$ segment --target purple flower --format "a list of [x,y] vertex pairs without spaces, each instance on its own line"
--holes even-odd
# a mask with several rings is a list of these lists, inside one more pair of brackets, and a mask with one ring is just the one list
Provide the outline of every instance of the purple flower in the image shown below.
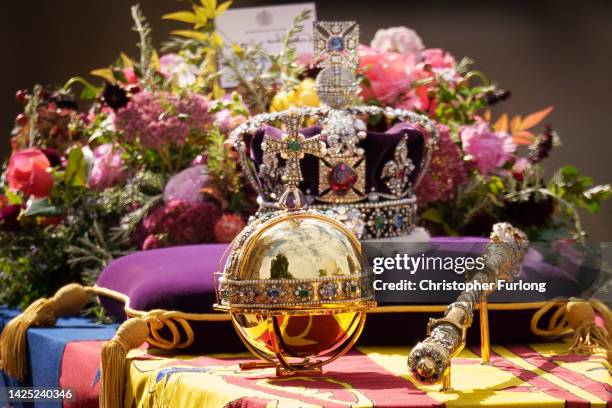
[[128,103],[129,99],[128,95],[125,89],[119,86],[114,84],[106,83],[102,94],[102,98],[105,104],[115,110],[125,107]]
[[438,125],[440,133],[440,139],[432,154],[428,170],[424,175],[416,192],[419,205],[423,206],[429,203],[448,200],[454,196],[457,187],[466,183],[468,179],[467,171],[464,163],[462,159],[462,153],[459,147],[451,138],[448,127],[444,125]]
[[188,168],[172,176],[166,185],[164,191],[164,201],[168,203],[173,200],[181,200],[193,204],[204,202],[204,198],[201,190],[212,183],[212,178],[209,174],[206,165],[197,165]]
[[215,113],[215,121],[223,133],[229,133],[230,129],[230,125],[232,117],[231,112],[227,109],[223,109],[218,112]]
[[52,168],[53,167],[60,166],[62,163],[62,159],[60,155],[57,151],[56,149],[50,148],[42,148],[41,150],[45,155],[49,161]]
[[487,175],[502,167],[508,160],[511,154],[516,150],[516,146],[512,140],[511,135],[505,132],[495,132],[491,130],[488,123],[482,119],[478,119],[476,123],[472,125],[462,127],[459,133],[461,139],[466,160],[473,161],[481,174]]
[[21,230],[21,225],[18,219],[19,215],[21,211],[22,207],[21,205],[6,205],[0,208],[0,229],[5,230],[3,231],[17,232]]
[[198,94],[192,94],[182,98],[170,94],[166,92],[158,92],[154,93],[143,91],[133,96],[132,100],[123,108],[118,110],[115,119],[115,125],[117,129],[122,131],[126,139],[130,142],[139,142],[144,148],[159,149],[172,145],[180,145],[184,144],[191,131],[198,133],[203,133],[209,128],[212,122],[212,114],[208,113],[209,103],[206,98]]
[[95,148],[93,152],[94,157],[91,172],[88,181],[88,185],[92,188],[102,190],[117,184],[124,180],[126,175],[126,170],[121,156],[122,150],[109,143],[101,145]]
[[209,112],[210,102],[207,98],[199,94],[190,94],[185,98],[180,100],[177,105],[177,109],[185,118],[186,124],[194,131],[203,133],[209,130],[214,119],[214,115]]

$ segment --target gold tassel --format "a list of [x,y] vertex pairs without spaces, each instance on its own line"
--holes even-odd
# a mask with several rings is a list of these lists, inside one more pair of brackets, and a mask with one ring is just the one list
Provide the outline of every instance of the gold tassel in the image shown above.
[[88,301],[88,292],[79,284],[70,284],[59,289],[53,297],[48,299],[43,298],[34,302],[19,315],[9,322],[4,329],[0,337],[0,367],[7,374],[23,382],[27,374],[27,329],[33,326],[53,326],[58,317],[72,315],[81,311],[86,305]]
[[[609,359],[612,354],[612,313],[604,303],[595,299],[588,300],[572,300],[568,302],[550,302],[535,313],[531,321],[531,329],[534,334],[542,336],[557,336],[574,331],[570,351],[577,354],[589,354],[602,351],[607,354]],[[557,310],[552,315],[545,330],[538,327],[541,318],[556,306]],[[604,327],[598,326],[595,321],[595,312],[600,314],[604,320]]]
[[145,343],[149,333],[148,324],[142,318],[130,318],[121,325],[112,339],[104,343],[101,352],[101,359],[100,363],[101,371],[100,375],[101,381],[99,400],[99,404],[100,408],[119,408],[123,407],[124,392],[127,360],[126,358],[129,351],[136,348]]
[[[583,301],[572,301],[567,304],[566,309],[566,315],[569,326],[574,329],[574,335],[572,341],[571,351],[577,354],[590,354],[599,351],[607,352],[612,350],[612,340],[609,333],[612,331],[610,313],[609,309],[602,303],[593,299],[591,302]],[[606,327],[598,326],[595,321],[595,309],[600,312],[606,324]]]

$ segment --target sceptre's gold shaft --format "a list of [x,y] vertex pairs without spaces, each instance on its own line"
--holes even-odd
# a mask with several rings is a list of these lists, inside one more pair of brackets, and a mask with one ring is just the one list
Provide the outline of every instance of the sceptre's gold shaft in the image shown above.
[[[486,291],[482,290],[482,285],[475,285],[478,289],[467,290],[462,292],[454,303],[449,306],[443,318],[439,319],[430,319],[428,327],[428,337],[413,348],[408,359],[408,365],[412,375],[417,380],[426,384],[432,384],[443,381],[443,390],[450,390],[450,367],[452,358],[460,352],[465,345],[467,328],[471,325],[476,304],[480,304],[482,351],[483,364],[490,362],[490,347],[488,321],[487,297],[495,289]],[[492,283],[491,287],[496,288],[499,280],[511,281],[520,274],[521,267],[527,247],[528,241],[524,233],[507,223],[499,223],[494,226],[491,239],[484,252],[485,269],[466,276],[466,280],[481,283]]]

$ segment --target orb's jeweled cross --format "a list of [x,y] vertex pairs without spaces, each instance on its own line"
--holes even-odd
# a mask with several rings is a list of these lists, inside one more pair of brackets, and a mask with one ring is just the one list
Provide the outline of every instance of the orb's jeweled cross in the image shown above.
[[302,180],[302,176],[300,166],[300,161],[306,153],[319,157],[324,155],[326,150],[324,142],[317,136],[306,138],[300,131],[302,120],[302,116],[295,112],[291,112],[282,119],[286,127],[285,132],[280,140],[272,138],[266,135],[262,148],[266,154],[279,154],[286,162],[285,168],[282,177],[283,183],[288,187],[297,187]]

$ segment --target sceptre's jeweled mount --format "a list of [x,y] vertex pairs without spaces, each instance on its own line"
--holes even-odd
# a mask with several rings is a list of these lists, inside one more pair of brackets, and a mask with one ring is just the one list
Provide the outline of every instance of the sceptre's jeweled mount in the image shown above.
[[[361,239],[391,237],[409,234],[414,229],[417,206],[414,192],[427,168],[432,151],[439,138],[438,131],[429,118],[406,110],[362,105],[358,97],[359,86],[355,71],[358,66],[359,26],[354,22],[314,22],[314,60],[321,70],[316,80],[317,92],[322,103],[321,107],[308,107],[258,115],[235,129],[232,134],[233,143],[240,153],[243,167],[250,183],[259,195],[260,214],[279,208],[286,168],[298,165],[301,176],[297,184],[310,208],[320,210],[341,221]],[[297,131],[302,144],[314,137],[326,147],[316,155],[307,155],[298,163],[290,152],[292,145],[282,139],[283,132],[276,126],[290,115],[296,115],[314,125]],[[285,153],[278,157],[279,149],[284,149]],[[293,147],[299,142],[292,139]]]

